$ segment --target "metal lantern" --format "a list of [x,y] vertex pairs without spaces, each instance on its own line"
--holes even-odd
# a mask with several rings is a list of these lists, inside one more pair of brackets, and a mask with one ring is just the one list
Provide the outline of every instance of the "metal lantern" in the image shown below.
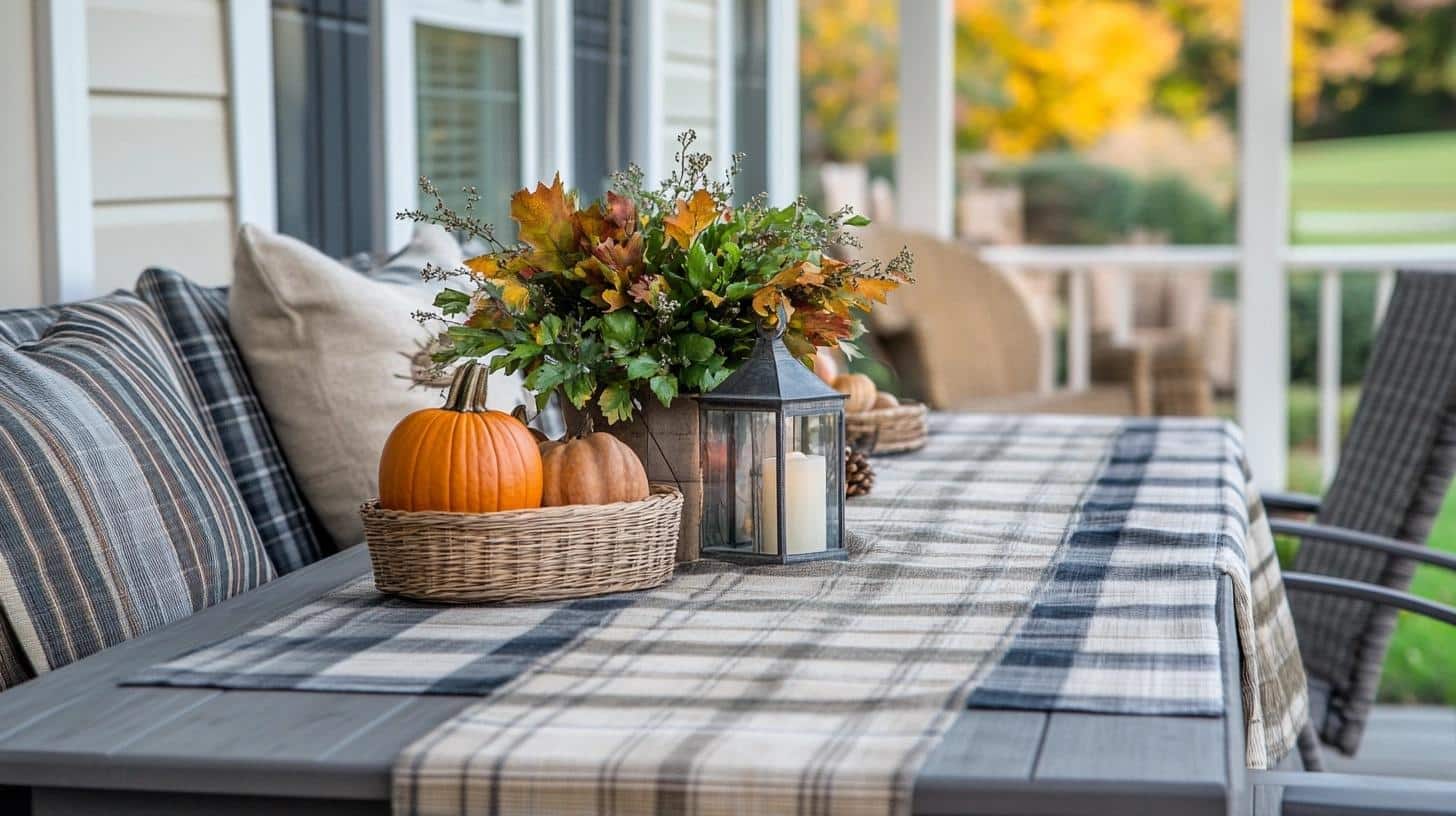
[[782,312],[776,329],[762,329],[751,357],[715,389],[699,398],[703,502],[701,522],[701,554],[706,557],[746,563],[784,563],[844,557],[844,395],[829,387],[788,351],[781,338],[786,321]]

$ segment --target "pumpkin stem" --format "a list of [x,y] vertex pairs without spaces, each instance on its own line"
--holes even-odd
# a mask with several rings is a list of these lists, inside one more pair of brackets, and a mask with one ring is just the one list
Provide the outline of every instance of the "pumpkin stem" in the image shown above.
[[488,381],[488,368],[473,362],[466,362],[457,368],[454,373],[444,407],[447,410],[462,412],[481,412],[486,410],[486,401]]
[[582,411],[582,419],[577,432],[574,438],[584,438],[594,432],[594,420],[591,410]]

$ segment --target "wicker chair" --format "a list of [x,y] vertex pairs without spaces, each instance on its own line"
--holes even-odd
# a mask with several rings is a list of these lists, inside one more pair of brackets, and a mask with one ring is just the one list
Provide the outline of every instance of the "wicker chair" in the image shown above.
[[[1156,404],[1156,394],[1196,396],[1207,393],[1207,380],[1201,370],[1201,351],[1195,348],[1176,348],[1170,357],[1156,356],[1141,348],[1098,346],[1091,362],[1092,387],[1079,391],[1051,390],[1055,332],[1049,316],[1036,308],[1037,298],[1020,279],[983,264],[970,246],[917,232],[878,225],[862,231],[862,257],[888,258],[907,245],[915,255],[917,284],[899,289],[871,313],[871,337],[895,369],[908,393],[938,409],[1016,413],[1071,413],[1117,415],[1207,412],[1208,399],[1185,400],[1183,406]],[[1194,373],[1187,388],[1155,388],[1154,377],[1156,372]]]
[[[1456,557],[1423,547],[1456,469],[1456,274],[1401,273],[1376,343],[1354,422],[1344,445],[1340,467],[1323,500],[1301,495],[1265,495],[1274,533],[1296,536],[1302,541],[1292,571],[1283,575],[1309,681],[1312,726],[1301,739],[1301,753],[1306,769],[1320,769],[1319,743],[1349,755],[1356,752],[1374,701],[1387,648],[1400,608],[1456,625],[1456,610],[1406,593],[1418,562],[1456,570]],[[1404,813],[1449,813],[1456,800],[1456,785],[1431,793],[1424,788],[1398,791],[1399,785],[1350,777],[1342,800],[1340,780],[1327,777],[1305,788],[1296,782],[1284,789],[1285,812],[1318,813],[1321,801],[1341,801],[1339,812],[1353,812],[1361,796],[1379,805],[1372,812],[1393,812],[1399,799]],[[1275,513],[1313,515],[1313,522],[1274,518]],[[1289,773],[1265,778],[1266,785]]]

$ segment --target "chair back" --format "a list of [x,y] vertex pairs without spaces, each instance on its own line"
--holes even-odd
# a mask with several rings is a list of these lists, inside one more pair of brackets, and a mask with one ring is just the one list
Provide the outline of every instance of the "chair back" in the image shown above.
[[[1371,357],[1354,420],[1342,449],[1339,468],[1322,502],[1318,522],[1424,545],[1456,469],[1456,304],[1456,275],[1405,271],[1399,275]],[[1338,596],[1293,593],[1290,602],[1311,687],[1312,716],[1322,741],[1348,754],[1356,750],[1378,688],[1380,674],[1397,616],[1396,610]],[[1412,580],[1414,563],[1367,550],[1308,540],[1301,543],[1294,569],[1405,590]]]
[[846,249],[851,256],[887,260],[906,246],[914,253],[916,282],[890,293],[887,304],[875,307],[870,316],[870,331],[887,352],[907,393],[939,409],[954,409],[974,399],[1033,393],[1040,389],[1052,359],[1045,353],[1047,333],[1031,307],[1031,296],[1014,278],[981,262],[972,247],[926,234],[878,224],[859,231],[863,247]]

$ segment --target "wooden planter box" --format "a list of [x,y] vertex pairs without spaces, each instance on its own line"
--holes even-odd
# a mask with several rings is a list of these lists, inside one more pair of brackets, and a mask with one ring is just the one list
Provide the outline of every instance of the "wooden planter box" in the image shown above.
[[[697,400],[690,396],[681,396],[674,400],[670,408],[665,408],[650,394],[639,400],[642,407],[630,422],[611,425],[592,407],[594,429],[614,435],[630,447],[642,460],[649,482],[671,484],[683,494],[683,507],[677,555],[678,562],[698,560],[700,552],[700,528],[703,504],[703,488]],[[575,433],[581,426],[581,413],[567,403],[562,407],[568,433]]]

